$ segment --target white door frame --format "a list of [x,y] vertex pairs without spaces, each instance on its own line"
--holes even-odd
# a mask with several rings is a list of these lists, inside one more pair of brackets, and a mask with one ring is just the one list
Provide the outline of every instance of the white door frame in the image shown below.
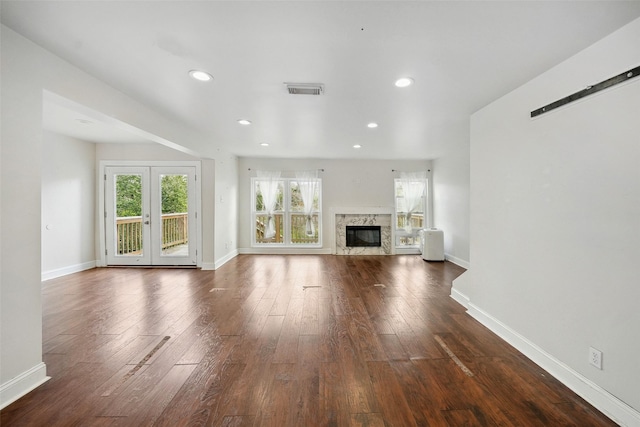
[[98,256],[96,262],[96,266],[101,267],[107,266],[106,251],[106,226],[105,191],[106,167],[195,167],[196,175],[195,187],[196,225],[196,267],[202,267],[202,226],[201,203],[201,161],[122,161],[100,160],[96,180],[98,198],[97,203],[97,208],[98,240],[96,244],[98,252]]

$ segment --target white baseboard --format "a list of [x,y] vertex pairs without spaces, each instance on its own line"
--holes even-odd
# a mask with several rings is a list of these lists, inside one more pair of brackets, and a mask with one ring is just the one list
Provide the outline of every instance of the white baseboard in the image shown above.
[[203,263],[202,268],[204,270],[215,270],[219,268],[229,261],[234,258],[238,255],[238,250],[233,250],[220,259],[216,260],[216,262],[212,264],[210,263]]
[[42,362],[0,386],[0,410],[17,400],[44,383],[50,379],[46,374],[46,365]]
[[446,260],[466,269],[470,269],[470,264],[469,262],[453,256],[449,254],[445,254],[445,260]]
[[331,248],[264,248],[240,248],[237,253],[244,254],[277,254],[294,255],[317,254],[332,254]]
[[83,263],[52,270],[41,272],[41,280],[44,281],[74,273],[94,268],[96,267],[96,260]]
[[450,297],[452,298],[461,305],[467,309],[469,309],[469,298],[465,295],[460,292],[456,289],[452,288],[451,291]]
[[421,253],[419,248],[406,248],[396,247],[395,250],[395,254],[398,255],[420,255]]
[[640,426],[640,413],[592,381],[575,371],[527,339],[472,303],[467,296],[452,288],[451,297],[468,309],[467,313],[477,320],[501,338],[521,352],[531,360],[615,422],[623,426]]

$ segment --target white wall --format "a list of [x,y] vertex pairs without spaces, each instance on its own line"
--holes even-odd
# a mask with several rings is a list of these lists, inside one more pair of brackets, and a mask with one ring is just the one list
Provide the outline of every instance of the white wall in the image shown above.
[[141,161],[195,161],[200,159],[198,158],[155,143],[142,144],[120,143],[113,143],[111,144],[95,144],[96,148],[96,159],[98,162],[104,160]]
[[48,132],[43,132],[42,188],[42,278],[47,279],[94,267],[96,258],[94,233],[95,227],[95,144]]
[[[506,336],[517,346],[623,425],[640,425],[640,367],[638,363],[640,351],[640,176],[640,78],[583,99],[534,119],[530,119],[530,111],[632,68],[640,65],[640,19],[635,21],[473,115],[471,122],[471,257],[473,264],[461,288],[453,289],[469,298],[470,312],[494,329]],[[588,365],[588,349],[591,345],[603,352],[603,371]]]
[[1,112],[1,171],[0,258],[1,295],[0,320],[0,408],[46,380],[46,367],[42,361],[42,336],[40,283],[41,267],[41,212],[42,112],[42,89],[36,76],[43,66],[37,59],[24,54],[15,34],[3,26],[0,43],[2,47]]
[[238,235],[241,222],[240,222],[238,210],[239,172],[239,161],[237,157],[229,154],[224,155],[220,154],[215,169],[215,186],[214,201],[216,213],[215,234],[215,250],[216,258],[213,266],[204,266],[210,268],[218,268],[223,264],[238,254]]
[[[1,185],[0,245],[1,283],[0,408],[46,380],[46,367],[42,361],[41,255],[41,194],[43,142],[42,127],[43,92],[48,91],[152,134],[169,144],[185,148],[202,158],[215,159],[226,159],[228,154],[218,149],[214,141],[209,140],[196,131],[163,116],[48,52],[2,25],[1,42],[2,69],[1,144],[2,157],[0,161]],[[234,224],[223,213],[215,216],[213,227],[218,228],[218,224]],[[234,175],[225,178],[229,188],[233,188],[234,179]],[[214,254],[215,259],[223,258],[226,254]],[[227,230],[231,235],[236,230]]]
[[[239,158],[239,248],[244,249],[250,248],[251,244],[251,195],[250,178],[256,176],[256,169],[290,171],[324,169],[319,175],[322,180],[323,230],[322,239],[325,252],[331,249],[334,230],[330,229],[331,223],[330,213],[331,208],[348,207],[394,207],[394,178],[399,178],[399,173],[391,170],[410,172],[415,171],[426,171],[431,169],[431,161],[421,160],[340,160],[318,159],[285,159]],[[291,172],[288,176],[294,176]]]
[[433,188],[434,226],[443,230],[445,243],[445,258],[468,269],[470,258],[469,251],[469,214],[470,192],[469,129],[469,123],[467,121],[462,123],[452,123],[448,130],[449,138],[443,146],[444,153],[439,157],[433,160]]

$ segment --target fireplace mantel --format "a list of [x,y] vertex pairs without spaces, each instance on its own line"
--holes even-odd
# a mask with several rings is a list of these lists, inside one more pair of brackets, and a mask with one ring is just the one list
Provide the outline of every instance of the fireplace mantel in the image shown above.
[[[340,207],[330,208],[331,217],[333,221],[332,227],[334,231],[333,233],[332,252],[337,255],[391,255],[394,253],[392,220],[394,211],[393,207],[380,206],[378,207]],[[379,225],[381,228],[381,247],[347,247],[345,238],[347,225]]]
[[379,206],[374,207],[338,207],[330,208],[330,212],[334,215],[343,214],[388,214],[390,215],[394,213],[394,207]]

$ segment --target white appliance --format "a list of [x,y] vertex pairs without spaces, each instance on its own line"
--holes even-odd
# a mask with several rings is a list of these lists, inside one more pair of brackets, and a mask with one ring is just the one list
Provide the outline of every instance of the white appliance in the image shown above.
[[423,259],[429,261],[444,261],[444,240],[443,231],[435,228],[428,229],[424,229],[420,231],[420,249]]

